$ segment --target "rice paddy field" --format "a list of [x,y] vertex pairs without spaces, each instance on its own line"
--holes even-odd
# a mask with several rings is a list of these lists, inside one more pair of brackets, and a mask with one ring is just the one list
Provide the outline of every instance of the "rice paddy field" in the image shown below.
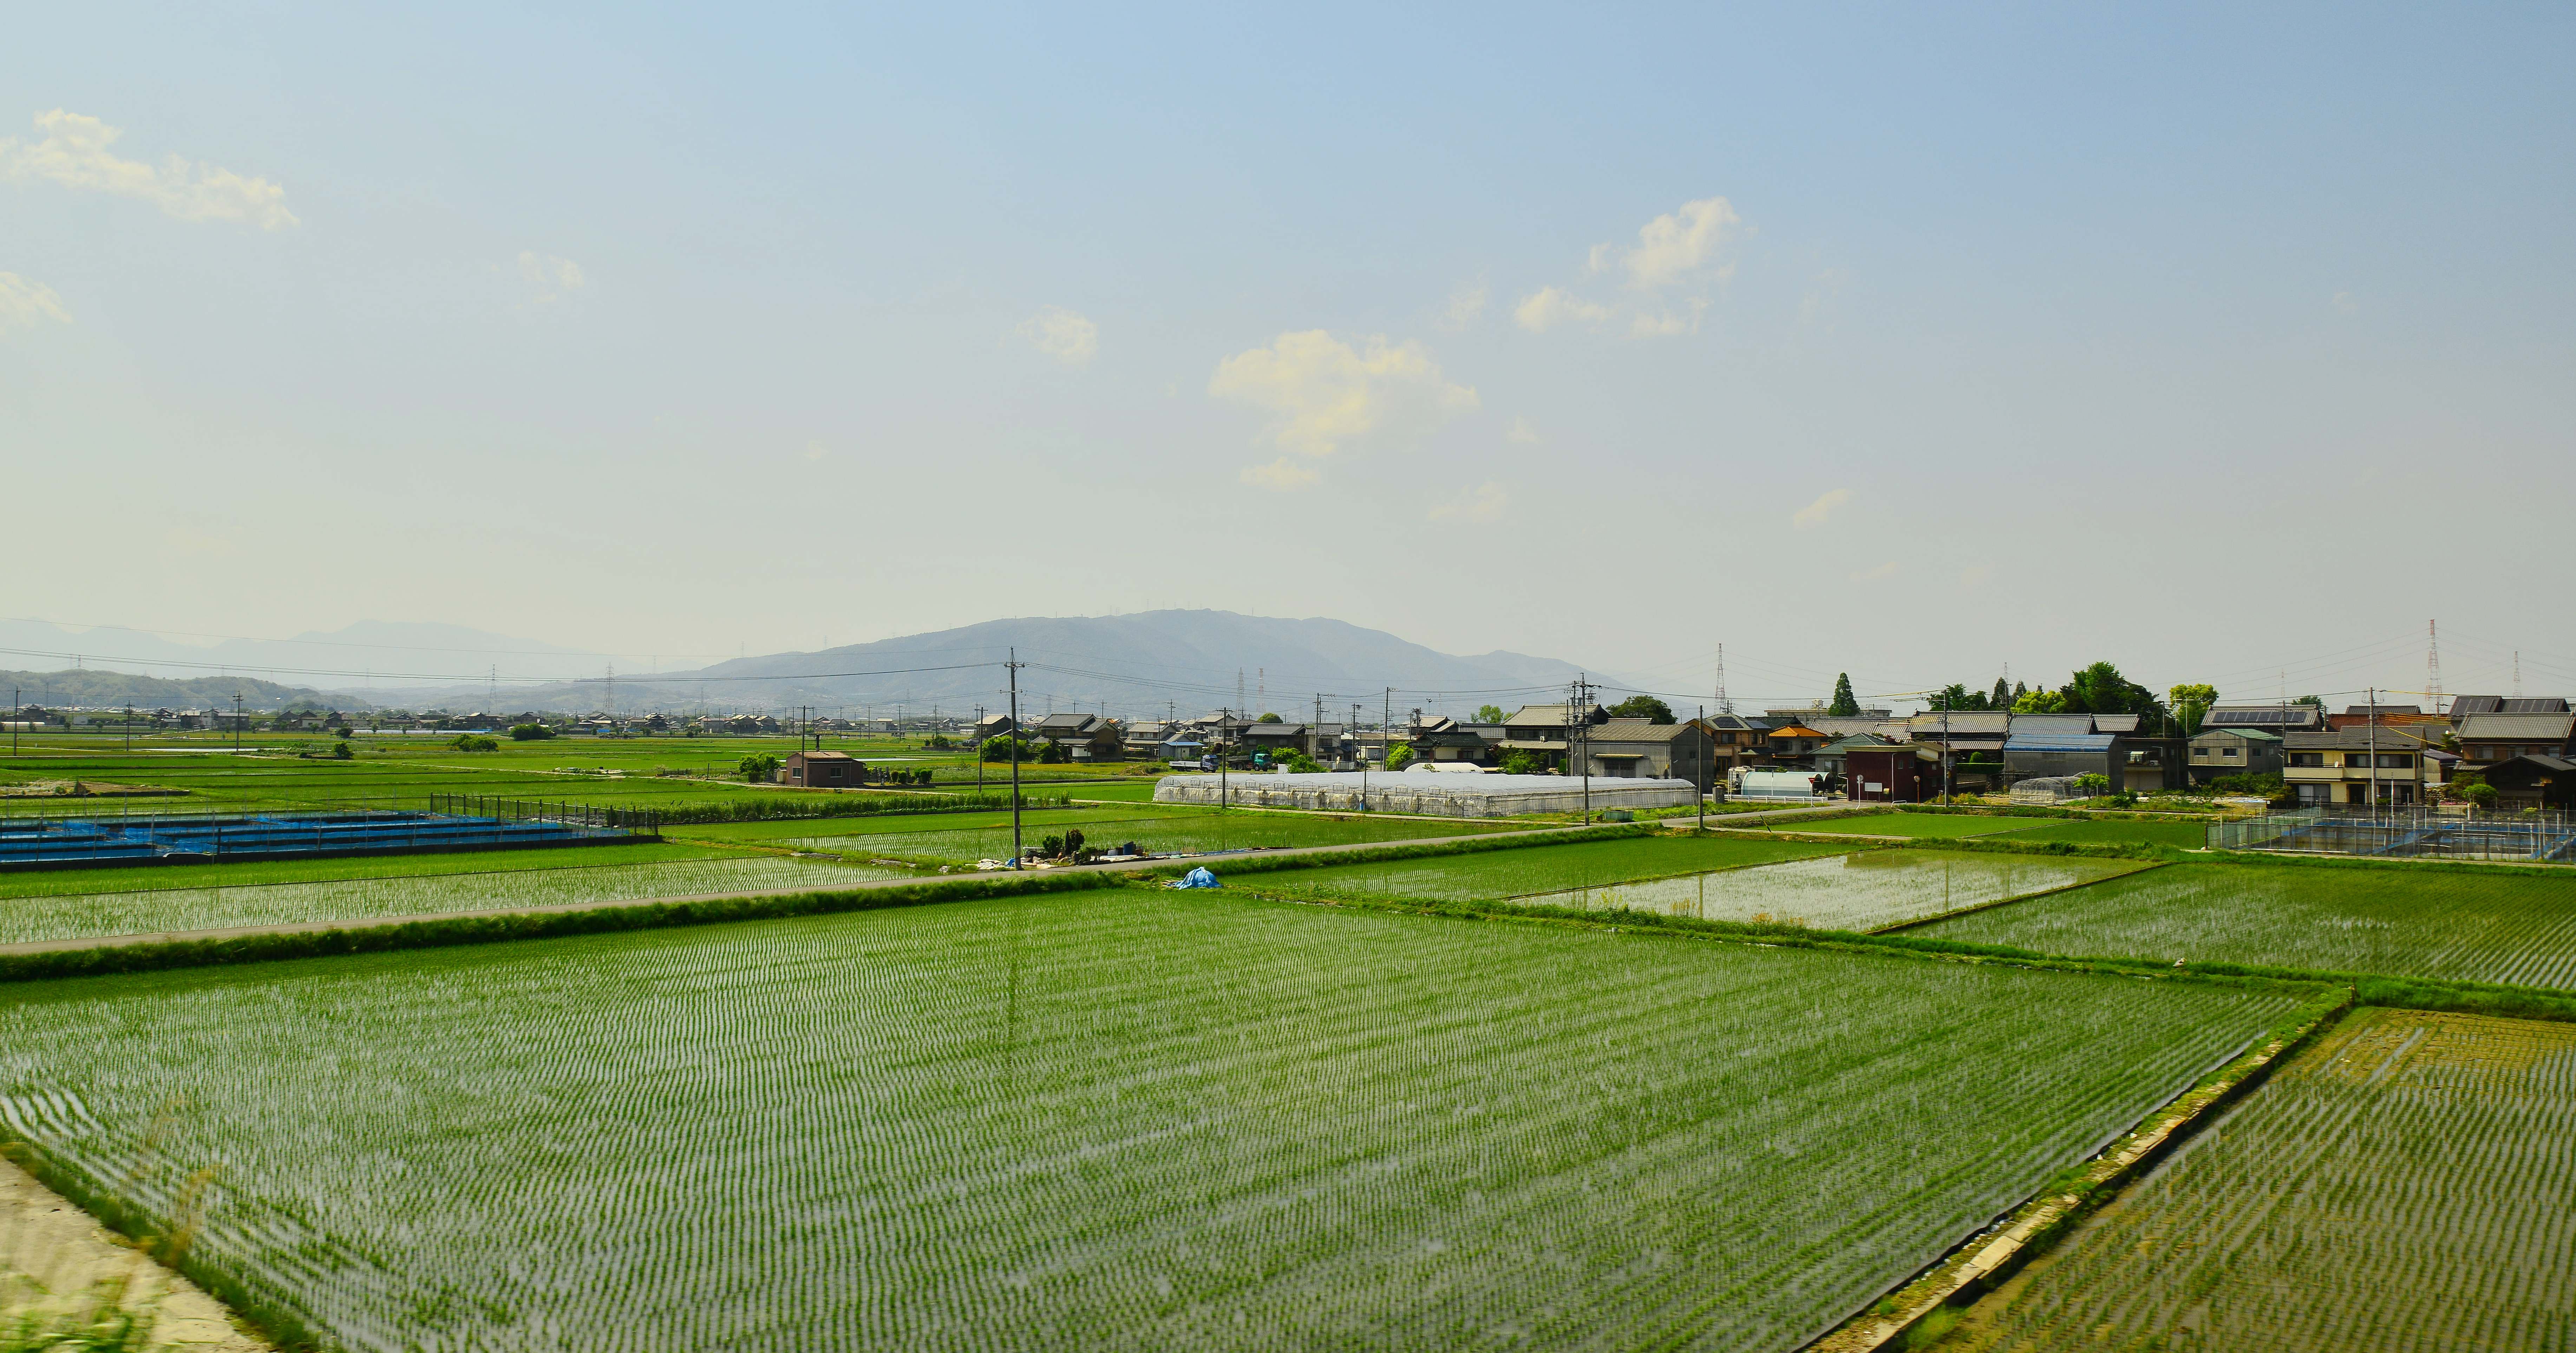
[[1609,1346],[1790,1350],[1870,1300],[2287,1016],[2291,997],[2212,985],[1729,945],[1687,939],[1129,891],[1003,899],[824,917],[23,985],[0,1010],[0,1117],[77,1190],[194,1225],[193,1261],[225,1279],[251,1315],[357,1348],[979,1348]]
[[[709,894],[833,888],[874,879],[912,876],[908,870],[849,865],[835,861],[763,855],[468,873],[389,874],[328,880],[174,888],[185,867],[161,869],[158,887],[142,890],[39,894],[0,899],[0,944],[306,922],[431,914]],[[58,881],[78,881],[75,873],[39,876]]]
[[[793,840],[824,835],[853,840],[876,834],[1001,828],[1007,834],[1012,814],[1006,809],[938,812],[911,811],[850,818],[816,819],[778,819],[758,821],[680,825],[664,828],[666,838],[723,844],[752,844],[776,846]],[[1027,832],[1060,833],[1068,826],[1079,827],[1091,836],[1100,825],[1173,818],[1176,810],[1145,805],[1088,805],[1069,807],[1024,808],[1021,816]]]
[[728,847],[668,841],[609,845],[329,858],[232,859],[221,863],[57,870],[0,871],[0,910],[8,898],[65,894],[159,890],[164,888],[312,882],[397,876],[507,873],[729,857],[745,853]]
[[2150,819],[2071,819],[1898,811],[1893,813],[1840,816],[1819,823],[1783,825],[1780,830],[1814,834],[1840,834],[1938,839],[1985,838],[2014,841],[2162,845],[2196,849],[2206,844],[2206,825],[2199,821],[2161,821]]
[[2013,946],[2057,954],[2265,964],[2309,969],[2576,989],[2576,875],[2504,866],[2360,868],[2184,863],[1925,926],[1913,934]]
[[[1078,811],[1024,818],[1020,841],[1034,847],[1046,836],[1079,827],[1090,844],[1105,846],[1132,841],[1148,852],[1201,852],[1405,841],[1460,836],[1505,829],[1499,823],[1463,829],[1449,820],[1387,817],[1335,817],[1240,810],[1140,817],[1122,813],[1094,816]],[[869,829],[848,832],[840,820],[807,824],[807,834],[771,842],[804,850],[861,853],[958,863],[1011,858],[1013,839],[1006,812],[993,825],[953,825],[941,819],[906,818],[902,830],[882,830],[891,824],[869,824]]]
[[1847,853],[1850,847],[1836,844],[1706,836],[1644,836],[1362,863],[1230,875],[1223,861],[1208,862],[1223,883],[1269,895],[1316,898],[1407,898],[1434,901],[1496,900]]
[[2568,1205],[2576,1128],[2576,1026],[2391,1009],[2358,1011],[2018,1278],[1981,1302],[1942,1347],[1967,1350],[2256,1348],[2294,1353],[2411,1353],[2416,1350],[2568,1350],[2576,1334],[2576,1213]]
[[1841,930],[1870,931],[2052,890],[2070,888],[2151,867],[2137,862],[1962,854],[1890,848],[1725,871],[1540,894],[1514,899],[1525,904],[1643,911],[1691,918],[1778,923]]

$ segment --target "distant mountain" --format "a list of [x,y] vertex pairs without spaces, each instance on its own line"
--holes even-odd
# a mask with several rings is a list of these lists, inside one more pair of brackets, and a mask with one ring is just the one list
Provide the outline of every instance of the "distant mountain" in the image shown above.
[[[1294,719],[1322,694],[1327,717],[1347,717],[1351,704],[1465,714],[1485,703],[1543,702],[1581,669],[1562,661],[1500,651],[1478,656],[1448,655],[1385,633],[1327,618],[1280,619],[1209,610],[1167,610],[1120,616],[1010,619],[826,650],[727,660],[698,671],[616,679],[614,691],[601,679],[517,688],[501,696],[510,708],[596,709],[613,701],[620,711],[816,707],[818,713],[937,709],[951,714],[1006,705],[1004,660],[1017,649],[1023,714],[1080,708],[1140,716],[1174,710],[1187,714],[1237,705],[1237,673],[1245,699]],[[471,685],[444,691],[379,692],[379,698],[418,707],[459,701],[479,707],[484,693]]]

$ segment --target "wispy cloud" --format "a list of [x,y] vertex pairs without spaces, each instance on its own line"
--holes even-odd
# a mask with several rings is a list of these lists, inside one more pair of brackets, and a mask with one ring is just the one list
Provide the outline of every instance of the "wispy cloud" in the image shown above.
[[1450,520],[1483,523],[1499,520],[1508,508],[1509,496],[1507,489],[1498,482],[1488,481],[1454,499],[1434,505],[1428,510],[1428,517],[1434,521]]
[[13,273],[0,272],[0,334],[15,329],[32,329],[48,321],[68,324],[73,322],[72,316],[57,294],[51,288]]
[[1791,520],[1793,526],[1803,529],[1823,524],[1833,512],[1849,501],[1852,496],[1848,489],[1837,488],[1825,492],[1809,504],[1793,514]]
[[145,201],[178,220],[242,220],[273,230],[299,224],[298,218],[284,205],[282,185],[172,155],[158,165],[119,158],[111,148],[124,133],[98,119],[57,109],[34,116],[43,138],[36,140],[0,139],[0,177],[16,182],[47,181],[78,191],[93,191]]
[[1536,444],[1541,441],[1540,433],[1526,416],[1514,416],[1506,431],[1506,439],[1511,442],[1523,444]]
[[1899,565],[1894,561],[1887,561],[1867,570],[1853,573],[1849,575],[1851,582],[1866,582],[1882,580],[1896,576],[1899,571]]
[[1070,366],[1084,366],[1096,355],[1099,345],[1099,329],[1096,323],[1075,311],[1050,304],[1019,326],[1018,332],[1039,351]]
[[1448,332],[1457,332],[1468,328],[1481,318],[1489,300],[1490,290],[1485,278],[1480,277],[1469,282],[1460,284],[1450,295],[1441,316],[1439,327]]
[[1320,476],[1317,471],[1289,456],[1282,456],[1272,462],[1243,468],[1238,474],[1241,481],[1250,485],[1274,491],[1286,491],[1304,487],[1317,482]]
[[1584,301],[1562,288],[1547,286],[1525,298],[1514,310],[1515,320],[1521,327],[1534,333],[1544,333],[1549,329],[1568,322],[1596,325],[1607,320],[1612,313],[1608,307]]
[[2331,303],[2334,309],[2347,316],[2358,314],[2361,308],[2360,302],[2351,291],[2336,291],[2331,298]]
[[585,274],[579,265],[569,259],[527,251],[518,254],[517,264],[522,278],[535,288],[535,300],[539,303],[552,303],[587,286]]
[[1289,456],[1243,473],[1246,481],[1270,488],[1290,488],[1314,481],[1315,472],[1292,457],[1322,458],[1359,443],[1398,443],[1418,438],[1480,404],[1475,389],[1449,382],[1426,350],[1415,342],[1394,343],[1380,334],[1359,339],[1356,346],[1318,330],[1280,334],[1273,344],[1223,359],[1208,386],[1210,396],[1246,403],[1275,416],[1267,435]]

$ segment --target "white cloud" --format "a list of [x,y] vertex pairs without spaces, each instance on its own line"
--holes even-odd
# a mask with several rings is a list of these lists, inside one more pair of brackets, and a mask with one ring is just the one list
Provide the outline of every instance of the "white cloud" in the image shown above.
[[1244,483],[1275,491],[1287,491],[1313,484],[1319,479],[1319,472],[1287,455],[1267,464],[1245,467],[1238,475]]
[[1481,318],[1489,299],[1489,286],[1482,277],[1461,284],[1453,291],[1446,304],[1439,326],[1446,331],[1455,332],[1463,330]]
[[802,453],[803,459],[809,462],[819,462],[828,455],[828,451],[824,444],[817,439],[808,441]]
[[[1269,435],[1290,456],[1325,457],[1358,442],[1398,442],[1420,437],[1450,419],[1480,406],[1476,390],[1447,381],[1426,350],[1413,341],[1395,345],[1383,336],[1365,336],[1356,348],[1319,330],[1281,334],[1272,346],[1246,351],[1221,361],[1207,388],[1212,397],[1242,401],[1275,416]],[[1245,481],[1280,489],[1313,481],[1314,471],[1285,456],[1275,464],[1245,471]]]
[[586,277],[577,263],[563,258],[524,250],[518,257],[518,265],[522,278],[536,288],[536,300],[541,303],[552,302],[586,286]]
[[0,334],[14,328],[33,328],[48,320],[69,324],[74,320],[57,293],[48,287],[13,273],[0,272]]
[[1508,507],[1509,495],[1504,486],[1497,482],[1487,481],[1473,490],[1447,502],[1433,505],[1427,513],[1431,520],[1457,520],[1487,524],[1500,519]]
[[1698,332],[1709,303],[1705,298],[1691,298],[1682,313],[1660,312],[1651,314],[1641,311],[1631,316],[1631,334],[1640,337],[1673,336]]
[[2348,316],[2357,314],[2361,307],[2356,297],[2350,291],[2337,291],[2331,298],[2332,305],[2340,313]]
[[1069,309],[1051,305],[1045,307],[1019,326],[1018,333],[1040,351],[1070,366],[1086,365],[1098,352],[1098,326],[1086,317]]
[[1560,288],[1548,286],[1526,298],[1515,309],[1515,320],[1524,328],[1534,333],[1542,333],[1561,323],[1574,322],[1597,324],[1609,319],[1611,312],[1607,307],[1585,302]]
[[1850,581],[1858,583],[1882,580],[1895,576],[1899,571],[1899,565],[1894,561],[1887,561],[1867,570],[1849,574]]
[[1794,513],[1791,519],[1793,525],[1800,528],[1812,527],[1823,524],[1831,513],[1849,501],[1852,495],[1848,490],[1837,488],[1826,492],[1805,507]]
[[1508,441],[1525,444],[1536,444],[1542,439],[1534,425],[1524,416],[1514,416],[1505,434]]
[[36,115],[34,121],[44,135],[41,140],[0,139],[0,177],[15,181],[46,180],[76,190],[101,192],[142,200],[181,220],[243,220],[271,230],[300,223],[283,202],[283,186],[172,155],[159,165],[118,158],[110,147],[124,133],[98,119],[57,110]]
[[[1732,273],[1732,265],[1717,266],[1714,259],[1724,239],[1726,228],[1741,221],[1725,197],[1711,197],[1685,203],[1678,212],[1656,217],[1639,230],[1639,244],[1621,259],[1634,288],[1653,289],[1711,274],[1721,279]],[[1592,262],[1597,269],[1603,264],[1605,245],[1595,248]]]

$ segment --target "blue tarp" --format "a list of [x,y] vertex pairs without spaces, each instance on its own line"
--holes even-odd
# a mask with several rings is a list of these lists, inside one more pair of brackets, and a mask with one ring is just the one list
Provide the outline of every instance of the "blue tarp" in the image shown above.
[[1212,872],[1202,866],[1193,869],[1180,880],[1170,886],[1180,889],[1205,888],[1218,888],[1222,886]]

